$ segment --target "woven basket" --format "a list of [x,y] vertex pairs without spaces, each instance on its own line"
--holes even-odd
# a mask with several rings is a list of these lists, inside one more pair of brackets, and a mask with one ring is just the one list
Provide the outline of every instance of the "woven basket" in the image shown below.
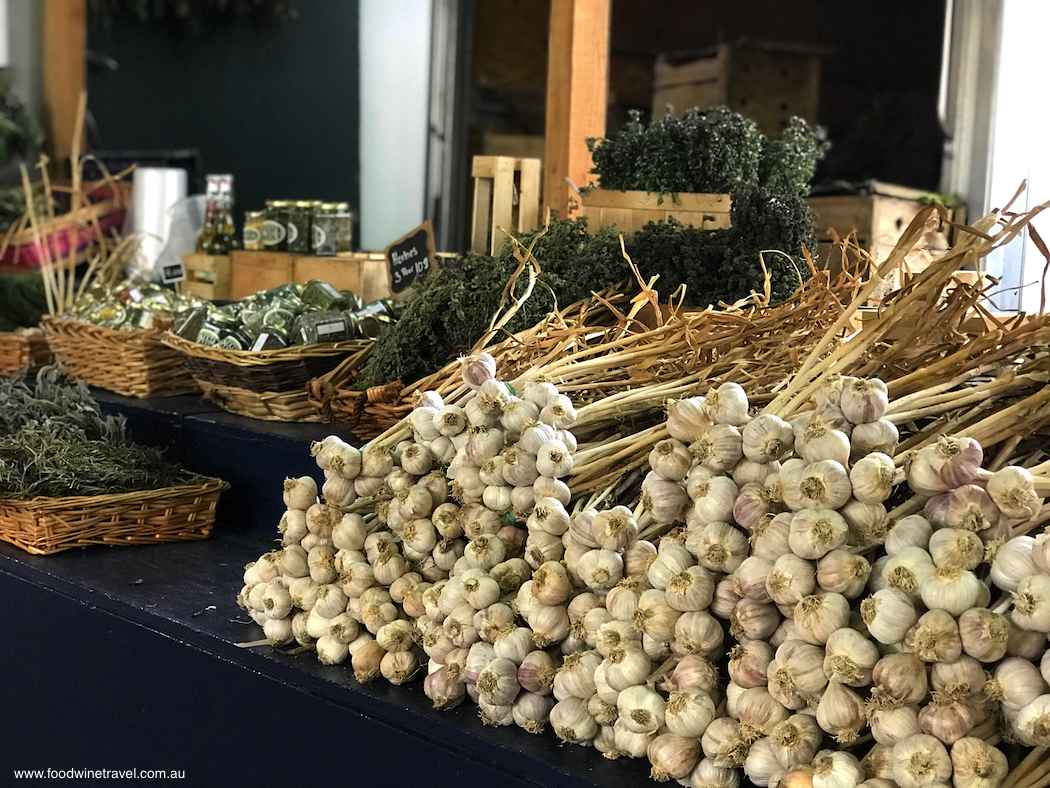
[[220,479],[206,478],[199,482],[149,491],[90,496],[38,497],[27,500],[0,500],[0,538],[33,554],[46,555],[77,547],[96,545],[129,545],[203,539],[208,537],[213,527],[219,494],[229,486]]
[[181,353],[188,368],[207,398],[231,412],[264,420],[281,421],[323,421],[322,417],[309,402],[305,386],[313,378],[324,375],[340,364],[355,369],[368,357],[374,345],[370,339],[293,346],[281,349],[262,351],[239,351],[217,348],[187,340],[167,331],[160,340],[169,348]]
[[0,333],[0,374],[9,375],[27,367],[31,370],[53,362],[53,356],[43,332],[37,328]]
[[47,340],[56,358],[62,363],[64,371],[93,385],[125,396],[141,398],[171,396],[199,392],[199,388],[186,365],[182,354],[164,345],[159,339],[164,333],[156,328],[131,331],[119,331],[68,319],[46,316],[42,324]]

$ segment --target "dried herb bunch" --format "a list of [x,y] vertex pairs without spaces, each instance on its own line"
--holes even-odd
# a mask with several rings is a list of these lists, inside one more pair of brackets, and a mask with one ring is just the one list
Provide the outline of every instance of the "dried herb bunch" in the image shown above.
[[84,383],[65,379],[56,365],[41,369],[33,385],[23,376],[0,378],[0,434],[0,496],[21,499],[37,496],[63,496],[119,493],[160,488],[189,481],[192,477],[163,459],[159,451],[132,443],[127,436],[123,417],[103,416]]
[[639,190],[663,194],[688,193],[735,193],[743,189],[761,187],[779,195],[805,195],[818,159],[822,157],[827,147],[818,131],[799,118],[793,118],[779,139],[770,139],[761,133],[754,122],[725,106],[704,111],[690,110],[681,118],[666,118],[644,126],[637,111],[632,113],[631,119],[616,137],[588,140],[600,186],[609,190]]

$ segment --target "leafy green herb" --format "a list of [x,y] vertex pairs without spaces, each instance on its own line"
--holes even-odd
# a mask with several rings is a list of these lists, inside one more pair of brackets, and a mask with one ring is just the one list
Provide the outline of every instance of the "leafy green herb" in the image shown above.
[[132,443],[128,438],[123,417],[103,416],[84,383],[64,380],[57,365],[43,368],[32,386],[24,377],[0,378],[0,438],[0,497],[24,499],[36,496],[67,496],[117,493],[155,489],[186,482],[193,477],[163,459],[159,451]]
[[[602,188],[667,193],[729,193],[732,198],[732,228],[707,232],[672,221],[650,224],[624,242],[628,253],[645,277],[658,274],[665,296],[683,282],[687,287],[686,304],[701,306],[737,300],[764,288],[763,260],[770,276],[773,302],[789,297],[808,268],[802,260],[802,248],[815,249],[812,214],[802,196],[826,145],[804,121],[793,119],[779,140],[768,140],[751,121],[725,107],[642,125],[636,113],[618,136],[590,144]],[[509,245],[496,257],[474,254],[459,257],[422,284],[399,322],[379,338],[372,356],[358,375],[359,390],[393,380],[414,381],[434,372],[475,344],[485,333],[506,284],[518,264]],[[589,236],[584,219],[554,221],[533,250],[541,268],[540,280],[556,294],[558,304],[564,307],[602,288],[616,286],[636,287],[620,249],[617,230],[608,226]],[[511,333],[535,324],[555,305],[549,290],[538,285],[527,302],[505,329]],[[535,234],[526,234],[520,241],[528,247]],[[519,280],[517,294],[526,284]],[[784,254],[761,254],[777,250]]]
[[37,326],[43,314],[47,313],[46,298],[43,280],[40,275],[33,273],[24,274],[0,274],[0,331],[7,332],[20,328]]
[[761,133],[754,122],[724,106],[704,111],[691,110],[680,118],[666,118],[644,126],[637,111],[618,135],[603,140],[588,139],[600,188],[621,191],[639,190],[661,194],[694,193],[735,193],[743,189],[761,187],[777,194],[805,195],[817,161],[827,148],[819,133],[800,118],[793,118],[779,139],[770,139]]

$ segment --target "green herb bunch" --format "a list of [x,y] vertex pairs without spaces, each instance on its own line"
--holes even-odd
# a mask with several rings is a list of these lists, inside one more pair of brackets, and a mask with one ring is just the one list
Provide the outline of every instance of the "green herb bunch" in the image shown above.
[[[457,356],[467,352],[489,329],[491,318],[499,307],[503,291],[519,265],[509,242],[496,257],[470,252],[444,264],[437,274],[421,282],[403,316],[378,339],[373,353],[358,375],[358,387],[362,389],[392,380],[413,381],[436,371]],[[504,329],[510,332],[522,330],[538,322],[557,305],[565,306],[586,296],[592,291],[617,284],[629,276],[628,266],[620,253],[617,231],[607,227],[592,237],[587,232],[585,219],[555,221],[536,242],[532,250],[542,270],[532,294]],[[512,295],[521,296],[528,284],[524,273],[517,281]],[[527,249],[538,233],[525,233],[519,240]]]
[[41,369],[33,385],[23,376],[0,379],[0,456],[0,498],[24,499],[39,496],[54,497],[119,493],[159,488],[187,482],[191,477],[163,459],[159,451],[135,444],[128,439],[124,417],[103,416],[85,384],[64,379],[57,365]]
[[47,311],[46,298],[43,280],[41,276],[33,274],[0,274],[0,331],[5,332],[13,331],[18,328],[38,326],[41,318]]
[[800,118],[793,118],[779,139],[771,139],[762,134],[753,121],[725,106],[707,110],[690,110],[681,118],[667,118],[645,125],[640,122],[640,112],[632,112],[631,119],[615,137],[587,140],[600,187],[609,190],[625,191],[638,190],[661,194],[694,193],[735,193],[741,189],[759,187],[780,194],[805,194],[817,161],[827,148],[819,133]]
[[[812,215],[802,196],[826,146],[803,120],[793,120],[779,140],[767,140],[750,120],[724,107],[643,125],[636,113],[618,136],[590,144],[602,188],[670,192],[730,193],[732,200],[732,228],[705,232],[673,221],[650,224],[624,241],[627,251],[644,276],[660,275],[660,286],[668,296],[681,282],[687,286],[686,303],[699,306],[736,301],[764,288],[763,261],[770,276],[773,302],[789,297],[808,270],[802,258],[802,248],[816,249]],[[362,389],[395,380],[412,382],[432,373],[472,347],[485,333],[506,285],[519,264],[509,243],[496,257],[470,253],[445,264],[438,274],[422,282],[402,318],[378,339],[375,350],[358,375],[357,388]],[[532,326],[557,304],[564,307],[604,287],[635,286],[620,247],[618,229],[608,226],[589,236],[585,219],[553,221],[532,250],[543,272],[531,296],[505,328],[508,333]],[[519,241],[528,248],[537,234],[528,232]],[[514,295],[524,292],[527,277],[519,277]]]

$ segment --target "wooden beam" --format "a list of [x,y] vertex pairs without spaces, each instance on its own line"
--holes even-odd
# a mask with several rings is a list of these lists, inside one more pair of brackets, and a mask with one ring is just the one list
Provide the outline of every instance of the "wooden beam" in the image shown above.
[[590,183],[592,163],[585,139],[605,136],[606,124],[611,0],[551,0],[546,119],[546,151],[544,167],[544,206],[566,215],[570,200],[575,194],[567,182],[568,177],[578,188]]
[[48,146],[56,163],[67,158],[72,154],[74,130],[80,94],[86,87],[86,0],[45,0],[43,9],[42,60],[44,122]]

